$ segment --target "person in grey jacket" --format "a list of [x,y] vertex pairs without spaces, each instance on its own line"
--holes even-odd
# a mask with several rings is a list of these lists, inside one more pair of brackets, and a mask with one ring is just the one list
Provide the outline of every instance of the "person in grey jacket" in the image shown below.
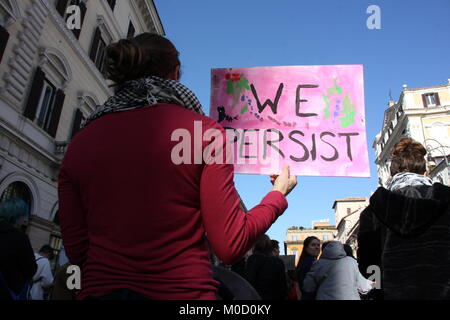
[[368,293],[372,288],[372,282],[362,276],[358,267],[357,261],[346,254],[343,244],[337,241],[331,241],[325,248],[321,257],[312,266],[311,270],[306,276],[303,286],[303,290],[307,292],[316,292],[316,300],[360,300],[359,293],[364,294]]

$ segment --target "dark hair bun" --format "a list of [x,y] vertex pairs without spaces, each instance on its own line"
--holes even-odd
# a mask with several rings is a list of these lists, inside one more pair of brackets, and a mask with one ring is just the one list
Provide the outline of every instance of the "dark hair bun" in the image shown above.
[[107,47],[106,52],[106,66],[108,74],[108,78],[117,83],[121,83],[128,80],[133,79],[133,77],[139,73],[139,66],[141,66],[143,58],[143,53],[140,47],[133,42],[133,40],[128,39],[124,39]]
[[173,44],[167,39],[157,34],[148,33],[144,33],[133,38],[123,39],[106,47],[106,58],[105,58],[107,77],[118,85],[122,85],[124,82],[150,76],[154,76],[166,78],[175,71],[176,67],[180,65],[179,54]]
[[391,165],[391,176],[401,172],[411,172],[419,174],[423,174],[426,170],[426,165],[425,156],[427,152],[424,146],[418,142],[410,138],[404,138],[397,142],[392,150]]
[[425,156],[427,152],[423,145],[417,142],[410,138],[402,138],[394,147],[393,152],[393,156],[401,156],[406,154],[419,157],[423,157]]

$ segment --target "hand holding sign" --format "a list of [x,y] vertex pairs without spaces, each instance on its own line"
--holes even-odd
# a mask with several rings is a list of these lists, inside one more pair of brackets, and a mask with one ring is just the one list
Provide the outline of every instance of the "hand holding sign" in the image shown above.
[[274,186],[271,191],[279,191],[285,196],[286,196],[294,189],[297,184],[297,177],[294,175],[290,175],[290,172],[289,165],[285,165],[282,170],[282,173],[279,175],[271,175],[271,182]]

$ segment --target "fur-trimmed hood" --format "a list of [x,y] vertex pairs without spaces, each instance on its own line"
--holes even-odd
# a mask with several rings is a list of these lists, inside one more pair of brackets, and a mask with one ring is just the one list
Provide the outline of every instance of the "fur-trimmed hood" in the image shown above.
[[409,237],[424,233],[442,214],[450,214],[449,210],[450,204],[450,188],[436,182],[433,186],[411,186],[403,188],[393,192],[381,187],[374,193],[370,199],[370,203],[369,208],[379,220],[391,230],[402,237]]

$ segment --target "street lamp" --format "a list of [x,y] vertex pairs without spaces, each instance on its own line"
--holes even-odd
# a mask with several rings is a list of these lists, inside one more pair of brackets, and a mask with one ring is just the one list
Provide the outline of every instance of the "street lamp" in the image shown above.
[[[443,145],[438,141],[437,140],[430,138],[428,138],[424,140],[424,143],[428,152],[429,152],[428,156],[431,157],[431,151],[433,151],[437,149],[442,148],[442,150],[441,151],[444,158],[444,160],[447,166],[449,165],[446,152],[445,153],[445,148],[448,147]],[[434,148],[429,144],[425,144],[428,142],[426,141],[432,141],[439,145],[438,147]]]
[[[428,161],[432,161],[432,159],[431,152],[437,149],[440,150],[441,147],[442,149],[441,151],[444,158],[445,163],[447,168],[449,167],[449,163],[447,157],[447,153],[446,155],[445,149],[447,146],[442,145],[440,142],[434,139],[430,138],[426,139],[425,138],[424,143],[426,148],[428,152],[428,155],[427,159]],[[432,141],[438,144],[439,146],[434,148],[429,144],[427,144],[427,141]],[[448,175],[450,176],[450,171],[448,171]]]

